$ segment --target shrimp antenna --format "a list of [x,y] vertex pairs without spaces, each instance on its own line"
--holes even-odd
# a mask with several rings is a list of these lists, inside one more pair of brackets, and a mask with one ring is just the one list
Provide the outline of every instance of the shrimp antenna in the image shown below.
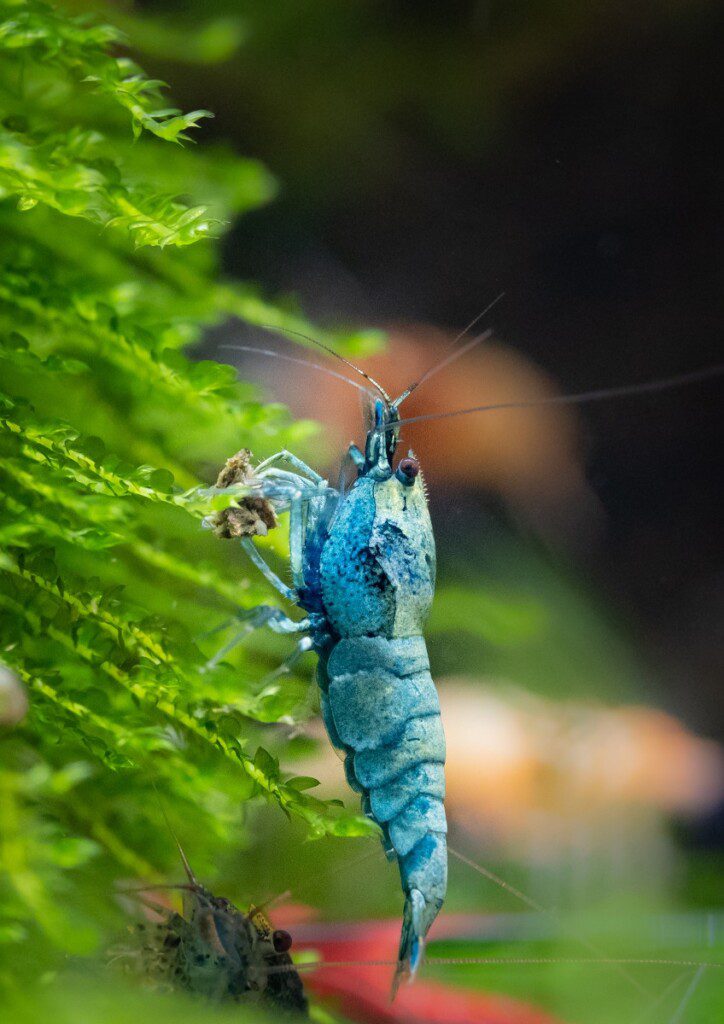
[[158,883],[140,886],[125,886],[119,887],[118,892],[123,895],[136,893],[153,892],[159,890],[169,890],[196,891],[196,887],[191,884]]
[[287,889],[279,894],[267,897],[266,899],[259,903],[252,904],[246,917],[250,917],[255,912],[261,912],[263,913],[272,907],[290,899],[293,894],[291,889]]
[[160,809],[166,825],[175,843],[190,886],[197,888],[201,888],[194,874],[176,833],[173,828],[165,809],[155,782],[152,783]]
[[621,397],[660,392],[684,385],[705,381],[724,374],[724,364],[718,364],[704,369],[668,378],[659,379],[648,382],[594,390],[577,393],[551,396],[537,399],[510,401],[440,413],[424,414],[408,418],[380,428],[381,432],[386,432],[407,424],[455,417],[478,412],[507,409],[526,408],[549,405],[562,405],[581,404]]
[[[429,965],[485,965],[492,966],[515,965],[543,965],[566,964],[570,965],[651,966],[671,966],[705,968],[724,968],[724,961],[718,961],[648,957],[618,957],[494,956],[487,957],[427,957],[425,963]],[[397,965],[399,961],[386,959],[372,960],[357,960],[335,961],[321,960],[275,965],[269,968],[269,973],[281,973],[307,971],[313,971],[317,969],[362,966],[388,967]]]
[[252,346],[237,344],[221,344],[218,348],[235,351],[248,352],[279,359],[313,369],[345,382],[367,395],[371,394],[370,389],[347,376],[320,364],[284,353]]
[[[492,329],[488,329],[473,338],[462,347],[457,348],[430,368],[412,385],[405,390],[400,397],[392,403],[392,408],[397,410],[400,404],[423,383],[455,361],[460,358],[473,348],[492,337]],[[399,422],[409,422],[407,419]]]
[[[403,401],[426,381],[475,346],[488,338],[492,332],[488,331],[482,333],[461,349],[435,362],[415,381],[406,388],[398,398],[394,400],[393,407],[397,409]],[[483,309],[453,340],[447,348],[448,350],[455,349],[459,341],[490,311],[504,298],[506,292],[502,292]]]
[[294,889],[288,889],[276,895],[268,897],[261,903],[255,905],[255,909],[264,909],[294,897],[301,887],[302,891],[305,883],[312,877],[316,880],[323,878],[328,878],[341,872],[349,871],[378,853],[376,845],[351,861],[331,867],[320,873],[300,879]]
[[[510,893],[517,899],[537,913],[556,917],[556,912],[542,905],[506,881],[484,866],[473,861],[460,852],[448,845],[448,852],[459,861],[477,873],[481,875],[502,889]],[[569,932],[570,937],[579,944],[600,959],[609,959],[606,953],[585,938],[574,932]],[[611,961],[614,965],[616,970],[634,987],[640,991],[647,991],[632,975],[621,966]]]
[[381,395],[387,406],[391,405],[391,398],[385,390],[377,381],[351,361],[330,347],[316,339],[302,332],[295,330],[271,324],[259,324],[258,326],[267,330],[271,330],[304,339],[308,341],[339,360],[352,369],[371,384],[377,391]]

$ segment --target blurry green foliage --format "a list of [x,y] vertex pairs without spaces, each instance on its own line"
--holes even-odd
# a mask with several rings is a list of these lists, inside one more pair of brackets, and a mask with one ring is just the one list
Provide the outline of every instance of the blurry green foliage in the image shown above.
[[507,528],[491,520],[485,524],[485,551],[443,549],[448,575],[458,581],[439,586],[427,629],[436,677],[463,674],[510,681],[549,698],[606,701],[638,700],[647,684],[647,668],[637,654],[629,623],[617,621],[593,589],[533,543],[524,543]]
[[264,724],[293,717],[306,692],[302,684],[260,688],[270,663],[258,646],[207,672],[200,637],[240,610],[271,596],[246,578],[246,566],[237,553],[199,529],[205,503],[194,492],[233,451],[246,444],[260,455],[287,445],[299,447],[312,425],[292,423],[284,408],[263,402],[229,367],[183,355],[207,326],[229,315],[308,330],[293,310],[265,301],[252,286],[220,281],[213,238],[238,214],[270,199],[275,183],[260,165],[218,147],[181,147],[206,111],[185,114],[167,105],[160,82],[149,79],[124,53],[117,29],[68,15],[35,0],[0,0],[0,454],[0,656],[27,690],[31,709],[18,727],[0,732],[0,946],[5,986],[52,969],[61,951],[79,954],[95,949],[113,925],[111,886],[119,874],[162,878],[177,867],[152,786],[175,818],[183,818],[202,863],[242,841],[243,802],[261,795],[304,821],[311,835],[370,833],[367,822],[309,794],[310,781],[291,779],[259,741]]
[[[279,1018],[254,1006],[223,1006],[199,1003],[181,995],[144,990],[119,983],[118,977],[109,977],[107,972],[93,977],[87,969],[65,978],[62,985],[49,978],[37,993],[14,993],[9,1005],[14,1024],[35,1024],[38,1020],[52,1018],[55,1024],[76,1024],[80,1021],[107,1024],[126,1024],[130,1019],[144,1023],[152,1020],[157,1024],[238,1024],[271,1024]],[[321,1024],[332,1024],[331,1017],[314,1015]]]

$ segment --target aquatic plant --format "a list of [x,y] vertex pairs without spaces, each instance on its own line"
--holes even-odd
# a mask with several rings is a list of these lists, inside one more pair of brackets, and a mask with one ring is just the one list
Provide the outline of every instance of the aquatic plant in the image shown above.
[[365,821],[307,793],[315,780],[290,776],[258,740],[259,726],[290,716],[306,693],[302,682],[259,688],[270,661],[258,647],[206,672],[202,634],[261,598],[241,558],[199,528],[205,507],[193,489],[210,481],[223,458],[246,442],[259,454],[302,441],[313,430],[236,378],[234,368],[186,356],[208,326],[230,316],[295,328],[308,326],[288,304],[268,302],[252,284],[226,282],[220,278],[217,240],[234,218],[273,196],[275,183],[265,168],[218,145],[192,146],[191,135],[210,115],[201,109],[185,114],[168,106],[161,82],[148,78],[127,54],[127,41],[113,27],[73,16],[35,0],[1,0],[0,9],[0,442],[3,457],[0,472],[0,657],[30,705],[22,721],[0,725],[0,940],[16,969],[3,971],[6,985],[25,975],[32,946],[34,970],[51,968],[60,952],[96,949],[112,902],[103,887],[120,874],[160,877],[173,864],[173,847],[162,833],[154,785],[165,804],[194,823],[194,831],[228,845],[239,841],[244,802],[262,796],[306,822],[312,835],[364,833]]

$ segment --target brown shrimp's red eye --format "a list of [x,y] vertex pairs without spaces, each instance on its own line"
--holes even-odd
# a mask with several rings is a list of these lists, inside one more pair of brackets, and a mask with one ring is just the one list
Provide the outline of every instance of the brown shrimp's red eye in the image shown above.
[[402,459],[398,465],[396,474],[399,480],[404,484],[411,485],[414,481],[419,472],[419,463],[413,458],[407,457]]
[[272,937],[272,940],[275,951],[279,953],[285,953],[292,947],[292,937],[287,931],[281,930],[275,930]]

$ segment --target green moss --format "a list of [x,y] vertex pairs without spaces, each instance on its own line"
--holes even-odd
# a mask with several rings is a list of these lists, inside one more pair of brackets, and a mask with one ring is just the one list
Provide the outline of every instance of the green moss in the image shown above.
[[235,216],[273,196],[275,182],[261,166],[216,147],[182,147],[207,111],[185,114],[169,107],[160,82],[150,80],[120,49],[126,42],[114,28],[69,16],[40,2],[0,1],[0,419],[0,655],[29,695],[30,709],[21,724],[0,733],[0,941],[15,969],[0,974],[0,984],[15,989],[54,967],[61,952],[85,953],[98,948],[120,924],[111,889],[120,874],[164,878],[177,869],[154,789],[175,820],[183,820],[189,849],[203,871],[242,840],[243,802],[262,796],[305,822],[311,835],[368,833],[367,823],[308,794],[309,780],[294,781],[260,745],[262,725],[292,714],[307,696],[301,681],[278,694],[260,687],[269,662],[252,644],[209,672],[204,666],[218,639],[203,634],[268,595],[249,579],[239,554],[200,531],[203,506],[193,488],[211,482],[213,469],[242,444],[261,454],[296,443],[309,432],[278,406],[267,404],[227,366],[190,360],[183,352],[209,325],[231,314],[309,331],[302,317],[262,298],[253,285],[221,281],[214,239]]

